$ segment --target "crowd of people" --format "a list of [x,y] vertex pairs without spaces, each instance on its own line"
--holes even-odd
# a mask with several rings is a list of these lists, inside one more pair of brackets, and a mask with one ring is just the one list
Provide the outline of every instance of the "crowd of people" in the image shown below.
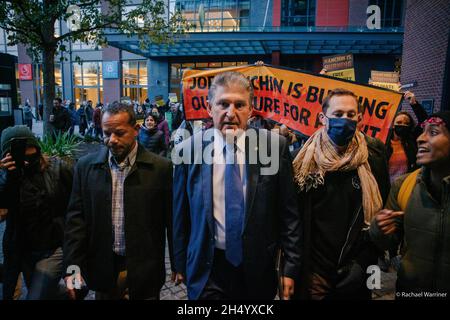
[[[161,155],[166,155],[171,145],[171,133],[177,130],[183,122],[183,113],[182,104],[168,101],[164,106],[158,106],[147,98],[143,104],[139,104],[136,100],[130,103],[135,113],[137,121],[141,123],[141,132],[139,136],[139,141],[143,144],[151,151]],[[83,101],[76,110],[75,104],[69,100],[63,101],[60,97],[53,100],[53,106],[49,118],[49,122],[52,126],[53,137],[67,133],[73,134],[77,133],[84,138],[88,136],[100,141],[103,137],[101,123],[101,119],[102,111],[105,106],[100,101],[94,108],[92,100]],[[43,110],[34,112],[28,100],[24,104],[23,110],[24,118],[24,124],[32,131],[33,121],[43,120]],[[170,123],[165,119],[166,113],[170,113],[171,118]],[[162,143],[158,138],[162,136]]]
[[[371,300],[368,267],[376,265],[387,249],[393,256],[401,255],[397,285],[397,298],[423,297],[423,292],[445,298],[450,290],[449,242],[450,182],[450,110],[427,115],[412,92],[404,93],[415,115],[402,111],[396,115],[386,144],[359,131],[364,111],[354,92],[338,88],[331,90],[323,102],[319,119],[322,126],[310,137],[303,137],[260,117],[252,117],[253,87],[246,77],[236,72],[225,72],[215,76],[209,89],[207,110],[212,120],[203,123],[182,121],[179,105],[170,106],[174,121],[171,129],[158,107],[134,106],[119,102],[94,108],[88,103],[76,111],[81,124],[93,122],[96,135],[103,135],[104,144],[99,151],[82,157],[72,170],[62,160],[49,159],[41,153],[36,139],[27,126],[16,126],[4,130],[1,139],[0,199],[2,216],[6,217],[4,283],[4,299],[14,299],[20,271],[24,276],[29,299],[84,298],[87,288],[96,292],[96,299],[159,299],[159,293],[165,281],[165,245],[169,247],[172,281],[186,284],[189,299],[215,300],[228,299],[274,299],[277,293],[281,299],[317,300]],[[55,99],[52,122],[56,130],[71,130],[73,106],[64,110],[60,99]],[[179,128],[190,128],[191,136],[175,138],[176,147],[184,160],[173,165],[168,158],[170,131]],[[263,174],[268,165],[258,158],[258,149],[271,145],[270,155],[279,158],[278,169],[270,174]],[[203,154],[212,150],[212,162],[194,161],[197,146]],[[18,159],[13,156],[17,140],[25,141],[24,158]],[[251,131],[258,136],[256,148],[250,148],[246,137]],[[210,144],[204,143],[205,134],[214,137]],[[57,285],[64,278],[65,288]]]

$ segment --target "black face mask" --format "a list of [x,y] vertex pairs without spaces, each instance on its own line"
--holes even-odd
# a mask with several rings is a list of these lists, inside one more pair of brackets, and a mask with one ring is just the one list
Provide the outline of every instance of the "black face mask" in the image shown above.
[[410,135],[411,131],[410,127],[409,126],[399,125],[394,125],[394,130],[395,134],[401,138],[401,139],[405,139],[406,138]]
[[38,152],[31,155],[26,155],[24,158],[25,161],[29,163],[28,164],[24,169],[25,173],[29,175],[38,172],[40,167],[40,156],[41,156],[39,152]]

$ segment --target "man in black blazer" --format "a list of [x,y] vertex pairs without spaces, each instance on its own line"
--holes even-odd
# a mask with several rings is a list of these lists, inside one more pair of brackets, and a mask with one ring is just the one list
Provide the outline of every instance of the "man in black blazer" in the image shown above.
[[[247,122],[252,110],[253,88],[246,77],[236,72],[227,72],[215,76],[209,92],[208,111],[213,120],[214,128],[199,133],[177,146],[178,159],[172,158],[176,164],[174,178],[174,234],[174,259],[177,281],[186,281],[189,299],[271,299],[275,297],[278,280],[276,269],[277,253],[283,253],[280,284],[284,287],[281,298],[288,299],[293,292],[295,273],[300,264],[300,225],[292,175],[291,158],[286,140],[277,134],[264,130],[247,129]],[[263,154],[269,155],[273,165],[259,158]],[[205,155],[199,162],[198,155]]]
[[[136,140],[139,128],[132,107],[116,102],[105,108],[102,117],[102,124],[105,146],[99,152],[88,155],[80,159],[76,166],[73,187],[66,220],[64,251],[64,262],[72,276],[65,278],[71,298],[76,298],[79,286],[85,284],[92,290],[96,290],[96,299],[159,299],[159,292],[165,280],[165,252],[166,230],[171,234],[172,165],[169,161],[145,150]],[[172,240],[169,236],[169,247]]]

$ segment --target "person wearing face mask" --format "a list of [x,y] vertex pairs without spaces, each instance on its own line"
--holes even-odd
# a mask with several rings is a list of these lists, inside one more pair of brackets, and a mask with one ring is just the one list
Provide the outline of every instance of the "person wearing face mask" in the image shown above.
[[345,89],[333,89],[324,100],[319,118],[323,126],[310,137],[293,161],[294,179],[298,186],[300,210],[303,232],[303,247],[302,266],[298,282],[300,287],[295,294],[297,299],[315,300],[330,299],[370,299],[371,294],[366,285],[367,267],[377,263],[379,251],[369,240],[365,230],[376,212],[382,208],[390,187],[384,146],[371,140],[356,128],[362,120],[363,110],[355,94]]
[[[389,171],[391,184],[400,176],[406,173],[411,172],[417,169],[416,159],[417,147],[416,140],[422,131],[420,126],[416,126],[414,119],[408,112],[402,111],[395,116],[392,129],[389,134],[386,144],[387,156],[389,164]],[[409,100],[412,109],[420,124],[427,118],[426,112],[416,99],[414,93],[407,91],[404,95],[405,99]]]
[[[3,243],[5,270],[4,276],[3,295],[4,299],[12,299],[16,285],[19,273],[22,272],[28,291],[27,299],[59,299],[64,297],[64,290],[59,291],[58,283],[63,275],[62,258],[62,248],[64,224],[64,218],[70,195],[73,175],[72,170],[67,164],[56,158],[49,158],[42,154],[37,139],[27,126],[13,126],[2,131],[1,142],[2,159],[0,161],[0,208],[7,208],[6,227]],[[13,157],[19,157],[14,140],[21,140],[25,145],[23,158],[24,162]]]
[[142,125],[139,131],[138,140],[148,151],[155,153],[163,157],[166,155],[167,146],[166,146],[164,138],[164,134],[162,131],[158,130],[156,120],[152,114],[148,114],[144,121],[144,125]]

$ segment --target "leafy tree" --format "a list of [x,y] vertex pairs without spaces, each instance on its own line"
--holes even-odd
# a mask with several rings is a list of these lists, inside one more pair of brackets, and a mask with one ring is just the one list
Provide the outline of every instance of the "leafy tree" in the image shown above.
[[[184,33],[187,25],[180,12],[170,12],[162,0],[144,0],[130,10],[122,10],[128,5],[135,5],[129,0],[14,0],[10,1],[0,0],[0,27],[8,32],[8,44],[13,45],[21,43],[26,45],[28,54],[32,57],[35,62],[41,62],[43,67],[44,121],[44,133],[52,131],[51,125],[48,121],[52,108],[55,95],[55,80],[54,71],[56,54],[66,51],[68,41],[79,41],[105,47],[107,43],[107,32],[114,32],[137,36],[141,47],[147,46],[151,43],[165,43],[169,44],[175,40],[177,35]],[[64,21],[71,27],[67,33],[55,34],[55,21]]]

